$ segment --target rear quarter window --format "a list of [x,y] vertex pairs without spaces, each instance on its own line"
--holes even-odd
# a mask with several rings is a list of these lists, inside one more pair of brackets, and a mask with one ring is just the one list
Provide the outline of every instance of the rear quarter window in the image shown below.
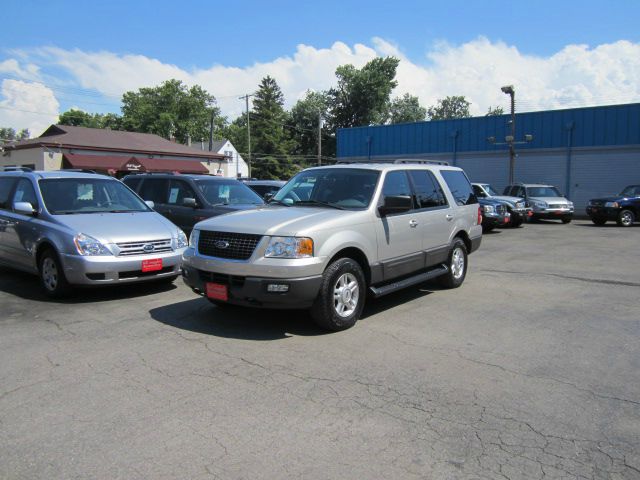
[[475,194],[470,182],[464,172],[459,170],[443,170],[440,172],[457,204],[463,206],[461,205],[477,204],[478,202],[476,194]]

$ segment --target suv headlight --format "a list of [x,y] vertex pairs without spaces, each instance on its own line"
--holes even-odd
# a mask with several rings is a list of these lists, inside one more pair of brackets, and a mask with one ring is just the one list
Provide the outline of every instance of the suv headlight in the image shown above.
[[176,245],[176,249],[179,249],[187,247],[189,243],[186,234],[180,229],[178,229],[177,232]]
[[606,202],[605,205],[605,207],[614,208],[619,208],[619,203],[617,202]]
[[574,203],[570,201],[568,203],[568,207],[570,208],[574,208]]
[[307,258],[313,256],[313,241],[311,238],[303,237],[271,237],[265,252],[264,256],[274,258]]
[[197,248],[199,237],[199,235],[200,231],[196,229],[193,229],[190,236],[189,241],[189,247],[194,249],[198,249]]
[[483,206],[483,211],[486,213],[494,213],[495,211],[495,207],[490,205],[487,205]]
[[531,202],[533,207],[542,208],[547,208],[548,204],[546,202],[540,201],[533,201]]
[[85,256],[89,256],[112,255],[112,252],[104,245],[96,239],[82,233],[78,233],[74,238],[74,243],[79,254]]

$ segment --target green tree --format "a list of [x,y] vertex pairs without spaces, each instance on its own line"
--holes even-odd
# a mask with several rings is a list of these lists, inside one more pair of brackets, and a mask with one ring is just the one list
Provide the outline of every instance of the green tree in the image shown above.
[[194,140],[208,139],[212,112],[214,117],[214,124],[221,127],[224,123],[224,119],[220,117],[220,111],[216,105],[215,98],[199,86],[195,85],[189,88],[179,80],[174,79],[163,82],[160,86],[143,88],[135,92],[126,92],[122,99],[122,123],[125,130],[156,134],[168,138],[175,137],[179,142],[186,143],[189,136]]
[[427,110],[420,105],[418,97],[407,93],[401,97],[397,97],[391,102],[389,110],[389,124],[395,124],[399,123],[425,121]]
[[99,113],[89,113],[76,109],[71,109],[59,115],[58,124],[64,125],[85,127],[92,128],[106,128],[114,130],[122,130],[122,117],[116,114],[112,113],[103,114]]
[[497,116],[502,115],[504,114],[504,110],[503,108],[499,106],[495,107],[489,106],[488,110],[485,116]]
[[267,76],[262,79],[254,97],[253,108],[250,114],[251,128],[251,150],[256,153],[252,157],[252,176],[265,179],[280,178],[288,178],[293,170],[292,164],[288,156],[292,151],[294,142],[292,140],[288,129],[290,122],[289,116],[284,109],[284,97],[280,88],[273,77]]
[[373,59],[359,70],[352,65],[343,65],[336,68],[337,86],[329,90],[328,95],[329,99],[331,128],[334,132],[338,128],[345,128],[384,123],[388,115],[390,100],[390,94],[397,84],[395,77],[399,59],[391,57]]
[[30,138],[30,133],[28,129],[23,129],[17,132],[12,128],[8,127],[0,127],[0,145],[15,141],[20,141],[25,140]]
[[438,99],[437,104],[428,108],[427,112],[429,120],[438,120],[462,118],[467,118],[471,117],[469,110],[470,102],[468,102],[464,96],[448,96],[443,99]]
[[[290,116],[293,128],[292,130],[294,137],[295,143],[293,147],[293,153],[297,155],[304,155],[308,156],[317,155],[318,145],[318,128],[319,116],[326,119],[329,106],[329,98],[326,92],[317,92],[307,91],[304,98],[298,100],[291,110]],[[321,135],[324,149],[324,142],[330,134],[324,121],[321,131]]]

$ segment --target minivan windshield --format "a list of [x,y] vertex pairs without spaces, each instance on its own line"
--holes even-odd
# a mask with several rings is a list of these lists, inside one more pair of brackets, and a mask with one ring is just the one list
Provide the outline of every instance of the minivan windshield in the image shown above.
[[530,197],[560,197],[562,196],[556,188],[550,186],[548,187],[527,187],[527,192]]
[[55,178],[39,180],[39,185],[46,209],[53,215],[73,214],[147,212],[152,211],[148,206],[119,181],[108,178],[99,178],[84,177],[80,178]]
[[207,201],[213,205],[225,205],[246,204],[259,205],[264,203],[261,197],[244,184],[236,180],[199,180],[194,181]]
[[278,204],[296,206],[326,207],[344,209],[363,209],[368,207],[375,191],[380,172],[375,170],[344,168],[323,168],[304,171],[295,176],[275,194],[271,201]]

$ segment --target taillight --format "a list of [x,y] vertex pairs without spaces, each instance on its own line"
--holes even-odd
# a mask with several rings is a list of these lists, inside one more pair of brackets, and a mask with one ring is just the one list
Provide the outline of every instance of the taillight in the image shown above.
[[477,225],[481,225],[482,223],[482,218],[483,220],[482,213],[482,207],[478,207],[478,214],[477,221]]

